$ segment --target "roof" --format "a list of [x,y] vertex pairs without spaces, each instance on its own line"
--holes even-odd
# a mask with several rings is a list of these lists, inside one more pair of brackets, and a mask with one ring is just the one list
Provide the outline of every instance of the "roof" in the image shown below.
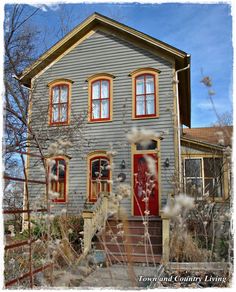
[[[31,65],[22,72],[18,77],[19,79],[25,86],[30,87],[31,79],[53,62],[79,40],[83,38],[89,31],[104,27],[107,29],[111,30],[119,36],[128,38],[130,42],[138,43],[154,50],[157,54],[161,53],[173,59],[175,63],[176,70],[181,69],[190,64],[190,55],[168,44],[150,36],[102,15],[98,13],[94,13],[71,31],[47,51],[43,54]],[[191,103],[190,80],[190,68],[179,73],[179,84],[178,82],[179,92],[180,116],[182,124],[190,127],[191,121]]]
[[225,126],[219,127],[206,127],[194,128],[188,129],[190,128],[184,128],[183,131],[183,136],[181,137],[196,141],[203,142],[219,146],[231,146],[232,142],[233,126]]

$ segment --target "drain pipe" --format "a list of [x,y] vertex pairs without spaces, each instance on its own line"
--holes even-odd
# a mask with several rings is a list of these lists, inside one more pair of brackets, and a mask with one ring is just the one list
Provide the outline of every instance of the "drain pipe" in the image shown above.
[[[181,153],[181,134],[180,117],[179,100],[179,95],[178,84],[179,82],[178,77],[178,73],[188,69],[190,68],[190,64],[189,64],[185,67],[175,71],[175,75],[176,91],[176,98],[177,116],[177,125],[178,131],[177,129],[178,137],[178,167],[179,177],[178,175],[179,181],[179,189],[181,189],[182,181],[182,170]],[[188,58],[191,55],[187,55]]]

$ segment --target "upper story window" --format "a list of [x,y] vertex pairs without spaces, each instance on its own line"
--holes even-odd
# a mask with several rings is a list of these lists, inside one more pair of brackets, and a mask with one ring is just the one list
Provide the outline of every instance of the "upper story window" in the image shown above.
[[57,80],[49,84],[50,90],[50,107],[49,111],[50,117],[50,125],[65,125],[69,124],[70,105],[71,85],[71,81],[63,80]]
[[62,157],[55,157],[57,158],[50,159],[49,168],[49,176],[50,184],[49,182],[50,190],[55,194],[52,194],[52,200],[55,202],[66,202],[67,192],[67,182],[68,178],[67,163],[66,159]]
[[112,98],[113,78],[115,77],[109,74],[100,74],[98,75],[94,75],[88,79],[89,83],[89,121],[92,122],[96,122],[111,121],[112,119]]
[[132,78],[133,90],[133,115],[132,113],[133,118],[153,118],[158,117],[158,75],[159,71],[155,69],[150,68],[146,69],[140,69],[135,71],[131,74]]

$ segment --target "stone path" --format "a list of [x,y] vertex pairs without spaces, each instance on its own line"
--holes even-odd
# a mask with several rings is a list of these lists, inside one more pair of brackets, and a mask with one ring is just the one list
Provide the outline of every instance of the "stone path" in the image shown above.
[[133,270],[135,274],[135,279],[136,283],[134,286],[132,283],[131,277],[128,272],[128,267],[125,265],[116,264],[111,266],[112,267],[99,268],[93,272],[80,283],[80,287],[92,287],[90,288],[99,287],[134,288],[143,287],[147,287],[145,286],[151,282],[147,281],[139,281],[140,276],[149,277],[156,277],[158,272],[159,266],[153,267],[133,266]]

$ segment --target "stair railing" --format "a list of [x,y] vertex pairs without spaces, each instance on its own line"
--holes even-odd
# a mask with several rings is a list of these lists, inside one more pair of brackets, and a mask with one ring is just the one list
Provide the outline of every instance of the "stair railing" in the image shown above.
[[84,210],[82,214],[84,222],[84,231],[83,229],[84,235],[84,236],[83,256],[87,255],[91,248],[92,239],[98,230],[99,230],[105,227],[106,221],[108,214],[108,198],[109,194],[107,193],[100,193],[99,196],[98,200],[92,205],[91,209],[85,210]]

